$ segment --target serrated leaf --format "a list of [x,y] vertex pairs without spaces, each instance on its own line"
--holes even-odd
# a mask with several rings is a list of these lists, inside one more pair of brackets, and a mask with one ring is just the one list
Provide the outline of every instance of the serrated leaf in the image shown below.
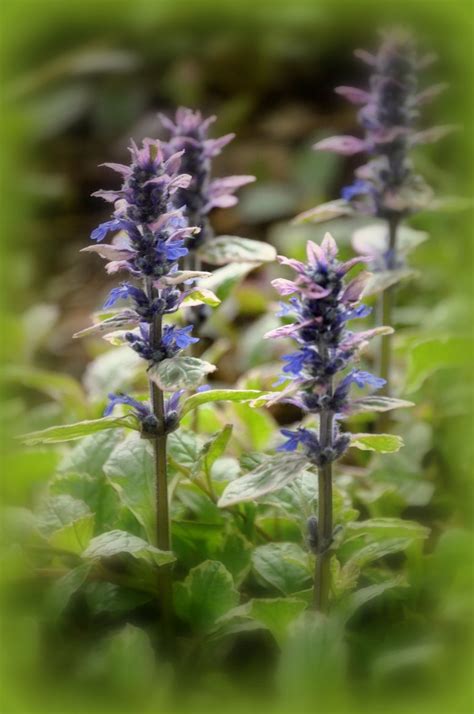
[[151,543],[155,536],[155,516],[154,512],[155,486],[155,477],[153,453],[151,444],[146,440],[140,438],[139,434],[131,434],[117,445],[104,465],[103,469],[110,483],[117,492],[121,502],[128,508],[145,530]]
[[212,389],[196,393],[184,400],[181,411],[183,416],[188,412],[201,405],[206,403],[223,401],[230,402],[238,402],[249,401],[255,399],[264,393],[258,390]]
[[263,627],[271,632],[277,642],[281,644],[284,640],[289,627],[306,608],[306,603],[302,600],[291,598],[260,598],[251,600],[243,605],[236,608],[227,613],[217,622],[216,636],[223,636],[255,628],[259,626]]
[[88,514],[57,530],[49,537],[49,541],[50,545],[56,548],[74,553],[80,554],[88,545],[93,535],[95,519],[94,514]]
[[414,345],[410,350],[405,390],[409,393],[415,392],[423,385],[424,381],[439,369],[468,366],[472,362],[473,346],[473,341],[465,337],[445,337],[427,340]]
[[41,444],[49,444],[65,442],[79,439],[102,430],[123,428],[139,430],[139,423],[137,418],[132,413],[125,416],[117,417],[105,417],[94,420],[86,420],[72,424],[54,427],[50,427],[46,429],[26,434],[21,437],[22,441],[29,446],[35,446]]
[[345,216],[349,216],[354,214],[354,210],[350,203],[349,203],[343,199],[338,199],[320,205],[300,214],[294,219],[294,223],[298,224],[307,223],[321,223]]
[[252,556],[253,568],[262,579],[285,595],[293,594],[303,590],[310,585],[312,576],[310,557],[297,543],[270,543],[256,548]]
[[250,473],[230,483],[225,490],[218,503],[221,508],[245,501],[255,500],[264,495],[281,489],[297,477],[307,465],[307,459],[300,454],[278,454],[269,458]]
[[174,594],[175,609],[180,618],[188,622],[197,630],[203,632],[209,631],[215,623],[217,619],[229,610],[237,605],[239,598],[239,594],[235,588],[232,576],[222,563],[208,560],[191,570],[183,583],[175,583]]
[[216,294],[221,301],[224,301],[230,294],[233,288],[250,272],[256,268],[259,267],[260,263],[234,263],[225,266],[214,271],[210,277],[203,279],[199,281],[199,286],[212,291]]
[[191,473],[199,459],[203,445],[202,439],[191,431],[181,428],[168,435],[168,453],[173,462],[180,467],[185,469]]
[[369,396],[358,399],[351,400],[350,405],[350,413],[352,414],[362,412],[383,412],[400,408],[406,408],[414,406],[414,403],[409,401],[388,397],[373,395],[375,396]]
[[195,357],[183,356],[179,356],[164,360],[157,364],[152,366],[148,371],[150,379],[154,382],[163,390],[192,389],[199,385],[202,380],[209,374],[215,371],[216,367],[208,362]]
[[202,261],[215,265],[224,265],[234,262],[243,263],[247,262],[254,263],[270,262],[276,259],[276,251],[274,247],[262,241],[257,241],[237,236],[223,235],[206,242],[199,250],[198,254]]
[[354,532],[357,534],[364,534],[369,536],[375,540],[380,541],[386,538],[402,537],[407,538],[423,539],[429,536],[429,529],[416,522],[397,518],[383,517],[378,518],[374,518],[363,521],[355,521],[347,525],[348,532]]
[[114,530],[102,534],[92,539],[85,551],[82,553],[84,558],[92,560],[106,559],[123,554],[127,554],[139,560],[142,560],[150,564],[160,566],[167,565],[175,560],[174,556],[171,552],[160,550],[141,538],[121,530]]
[[199,456],[199,460],[206,474],[210,475],[211,469],[214,463],[224,452],[232,434],[233,425],[226,425],[223,430],[206,442]]
[[37,517],[37,522],[39,530],[47,536],[78,520],[91,514],[90,510],[86,503],[69,495],[58,495],[46,498],[41,502]]
[[352,434],[350,446],[363,450],[374,451],[380,453],[390,453],[398,451],[403,445],[403,440],[399,435],[383,434],[361,434]]
[[196,287],[190,291],[181,303],[181,307],[191,307],[203,304],[213,307],[217,306],[222,302],[211,290],[204,288]]
[[367,280],[361,295],[361,299],[381,292],[403,280],[416,276],[418,272],[411,269],[404,268],[392,270],[373,272]]
[[83,563],[72,570],[55,582],[47,593],[45,601],[45,608],[48,615],[55,621],[59,619],[68,605],[72,597],[82,586],[86,581],[92,567],[92,563]]
[[63,457],[60,462],[58,467],[58,471],[63,474],[69,473],[86,474],[96,477],[102,472],[103,466],[116,446],[120,436],[118,430],[106,430],[86,437],[72,446]]
[[337,611],[341,613],[345,623],[359,610],[368,603],[384,594],[386,592],[395,588],[406,587],[406,582],[402,575],[397,577],[359,589],[343,597],[337,605]]

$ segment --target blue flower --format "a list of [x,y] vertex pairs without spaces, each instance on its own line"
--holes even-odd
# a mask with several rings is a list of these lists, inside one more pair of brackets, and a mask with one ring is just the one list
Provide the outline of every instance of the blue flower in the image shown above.
[[122,221],[117,219],[113,219],[103,223],[93,230],[90,237],[93,241],[100,242],[104,239],[109,232],[116,231],[120,230],[122,226]]
[[129,396],[123,393],[110,393],[108,396],[109,401],[104,411],[104,416],[108,416],[113,412],[115,405],[124,405],[131,406],[136,415],[140,420],[152,414],[149,405],[143,402],[140,402]]
[[192,337],[190,333],[193,331],[193,325],[183,328],[179,328],[173,325],[174,326],[165,326],[162,339],[162,343],[168,351],[173,351],[179,349],[185,349],[190,345],[199,341],[199,338]]

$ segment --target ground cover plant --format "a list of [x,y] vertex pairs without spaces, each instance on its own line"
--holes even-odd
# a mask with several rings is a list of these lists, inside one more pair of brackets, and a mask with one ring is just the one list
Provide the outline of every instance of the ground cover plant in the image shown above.
[[[446,707],[440,673],[450,670],[453,652],[460,652],[459,679],[468,665],[468,627],[472,573],[466,519],[444,481],[470,447],[462,428],[469,397],[463,377],[472,347],[459,315],[463,308],[437,305],[440,257],[424,262],[437,221],[455,220],[466,204],[429,188],[417,167],[426,143],[448,135],[452,127],[423,129],[420,108],[442,90],[438,84],[425,89],[419,76],[433,59],[419,51],[414,33],[396,28],[382,33],[374,53],[357,52],[370,70],[369,90],[340,86],[336,95],[362,107],[357,115],[364,136],[332,135],[330,120],[301,149],[302,187],[318,165],[364,152],[369,162],[344,171],[357,177],[336,197],[329,179],[316,209],[312,194],[287,205],[271,181],[260,182],[259,158],[228,122],[221,136],[219,118],[173,102],[128,144],[119,141],[91,187],[98,221],[90,221],[73,260],[96,270],[97,256],[107,261],[89,300],[87,279],[75,293],[82,311],[63,341],[87,357],[76,375],[40,363],[57,335],[57,312],[50,304],[34,307],[15,325],[15,358],[2,374],[9,398],[5,414],[15,451],[5,465],[17,464],[17,480],[5,479],[3,519],[3,599],[16,613],[4,626],[16,668],[49,711],[74,711],[74,696],[100,711],[147,711],[218,707],[238,691],[242,701],[326,712],[371,710],[381,691],[418,710],[430,693]],[[467,699],[462,691],[452,696],[453,711],[466,711]],[[221,164],[233,144],[240,159]],[[92,307],[92,325],[82,304]],[[455,482],[463,490],[463,469]]]

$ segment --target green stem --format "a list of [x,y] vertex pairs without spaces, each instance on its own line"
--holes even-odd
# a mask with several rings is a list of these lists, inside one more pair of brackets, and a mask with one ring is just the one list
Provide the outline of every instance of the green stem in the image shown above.
[[[153,441],[155,472],[155,500],[156,522],[156,544],[159,549],[167,551],[171,549],[170,525],[167,474],[167,436],[165,426],[164,396],[162,390],[150,379],[149,384],[152,410],[158,422],[157,434]],[[158,572],[158,580],[159,598],[163,627],[164,638],[169,639],[172,631],[172,575],[171,566],[167,565],[160,568]],[[150,339],[153,347],[158,349],[162,338],[162,314],[157,314],[151,324]],[[149,282],[146,287],[149,295],[153,297],[154,291],[153,287]]]
[[[391,380],[392,360],[392,335],[386,335],[381,338],[379,356],[379,375],[385,380],[385,384],[382,388],[380,393],[386,396],[391,396],[392,388]],[[378,308],[379,318],[379,325],[392,326],[394,301],[395,286],[391,286],[384,291],[379,298]],[[388,234],[389,242],[387,265],[387,270],[393,270],[396,265],[397,233],[399,222],[399,217],[394,217],[388,220]],[[387,430],[390,418],[387,412],[380,414],[378,421],[378,430],[382,432]]]
[[[331,579],[330,565],[331,557],[330,545],[332,541],[333,525],[332,482],[332,462],[318,468],[318,550],[316,558],[315,577],[313,599],[314,608],[323,613],[328,611]],[[334,413],[332,410],[322,409],[320,416],[319,438],[321,450],[332,446]],[[319,351],[324,364],[329,358],[327,346],[321,342]],[[327,387],[326,396],[331,397],[333,393],[333,383],[331,378]]]
[[[332,462],[318,468],[318,550],[316,561],[314,592],[314,608],[321,612],[327,612],[329,603],[329,595],[331,578],[330,567],[331,554],[330,545],[332,540],[333,524],[332,501]],[[333,419],[334,415],[329,411],[322,411],[320,419],[320,443],[322,449],[332,444]]]

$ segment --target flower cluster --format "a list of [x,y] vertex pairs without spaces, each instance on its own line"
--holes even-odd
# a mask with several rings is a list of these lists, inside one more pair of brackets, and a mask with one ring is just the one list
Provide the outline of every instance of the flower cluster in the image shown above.
[[[123,393],[112,394],[112,393],[108,395],[109,399],[108,404],[104,412],[104,416],[110,416],[113,410],[116,405],[125,405],[131,407],[131,411],[139,421],[141,425],[142,432],[144,436],[155,436],[158,428],[158,421],[151,408],[147,402],[141,402]],[[164,406],[165,432],[169,433],[175,430],[179,423],[179,402],[184,390],[178,390],[169,399],[165,401]]]
[[[94,194],[114,204],[113,217],[94,230],[90,236],[97,244],[83,250],[97,253],[107,260],[106,269],[110,275],[122,270],[141,280],[141,287],[126,281],[111,291],[105,303],[105,308],[111,308],[118,300],[129,299],[134,309],[127,309],[107,321],[115,327],[133,325],[134,329],[123,334],[124,340],[151,366],[171,357],[198,339],[190,336],[191,326],[182,328],[167,325],[155,335],[153,326],[162,316],[176,311],[187,294],[179,285],[200,274],[179,270],[178,261],[187,254],[186,240],[199,232],[199,228],[189,225],[182,209],[176,208],[175,195],[190,186],[191,176],[179,172],[183,151],[165,154],[159,141],[144,139],[141,149],[132,141],[131,150],[132,160],[130,165],[104,164],[124,176],[121,189],[114,191],[99,191]],[[112,396],[107,413],[117,404],[127,404],[133,408],[142,425],[143,431],[149,433],[156,424],[156,418],[147,406],[125,395]],[[108,233],[117,233],[111,243],[102,243]],[[170,411],[175,411],[175,399],[180,397],[175,395],[168,402]],[[171,427],[173,420],[167,417],[165,408],[165,428]]]
[[319,415],[321,422],[329,416],[330,430],[322,444],[322,434],[302,427],[295,430],[283,429],[282,433],[288,439],[278,450],[293,451],[301,445],[311,463],[322,466],[339,458],[349,446],[349,437],[340,431],[338,418],[351,411],[352,403],[349,396],[351,386],[380,388],[385,382],[369,373],[352,367],[362,347],[374,336],[390,332],[391,328],[379,328],[358,332],[351,332],[347,326],[349,320],[366,317],[370,312],[368,307],[358,303],[369,274],[363,271],[346,284],[345,277],[350,268],[366,259],[360,256],[344,262],[337,261],[338,248],[331,235],[327,233],[320,246],[309,240],[307,247],[307,264],[280,256],[279,261],[296,271],[296,280],[277,279],[272,282],[281,295],[291,295],[289,303],[283,303],[280,315],[294,315],[294,322],[277,328],[266,334],[267,338],[290,337],[296,341],[297,350],[284,358],[282,382],[291,381],[280,394],[279,399],[297,405],[304,413]]
[[192,248],[196,249],[210,237],[211,231],[208,219],[208,215],[213,208],[223,208],[235,205],[238,202],[234,192],[241,187],[255,180],[254,176],[238,175],[215,179],[211,179],[212,161],[235,136],[232,132],[216,139],[209,138],[209,128],[216,118],[214,115],[204,119],[201,112],[182,107],[177,110],[174,121],[160,114],[162,125],[170,132],[170,137],[166,145],[166,149],[170,155],[184,151],[182,169],[193,177],[187,186],[181,186],[174,196],[174,204],[179,207],[183,206],[188,223],[200,227],[200,233],[193,239]]
[[361,108],[358,113],[358,120],[364,131],[364,137],[338,136],[322,140],[315,145],[315,149],[332,151],[345,155],[352,155],[363,152],[369,154],[370,160],[355,171],[356,179],[353,184],[343,189],[341,197],[347,201],[359,212],[386,219],[399,219],[425,207],[431,201],[432,192],[421,176],[415,173],[410,156],[410,149],[417,144],[436,141],[450,131],[452,127],[436,127],[420,132],[416,128],[421,106],[436,96],[444,89],[444,85],[438,84],[419,92],[417,85],[418,72],[430,64],[434,59],[432,55],[419,57],[411,34],[402,30],[393,30],[386,34],[376,55],[360,50],[355,54],[373,69],[368,90],[344,86],[336,88],[336,92]]

